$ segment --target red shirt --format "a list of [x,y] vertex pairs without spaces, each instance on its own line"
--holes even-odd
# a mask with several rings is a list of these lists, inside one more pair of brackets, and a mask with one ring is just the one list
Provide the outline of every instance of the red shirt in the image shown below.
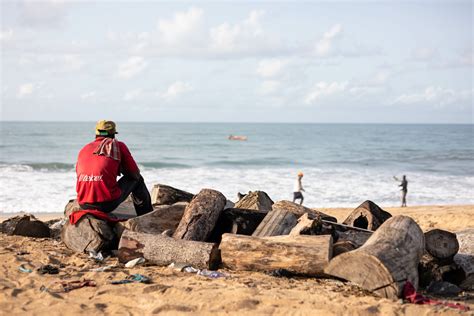
[[126,174],[129,173],[135,173],[139,171],[138,167],[127,147],[124,143],[117,141],[121,156],[120,161],[100,155],[92,154],[104,138],[99,136],[96,140],[84,146],[79,153],[76,168],[77,180],[76,187],[77,197],[79,204],[90,203],[105,202],[114,200],[120,197],[121,191],[117,183],[117,178],[121,172]]

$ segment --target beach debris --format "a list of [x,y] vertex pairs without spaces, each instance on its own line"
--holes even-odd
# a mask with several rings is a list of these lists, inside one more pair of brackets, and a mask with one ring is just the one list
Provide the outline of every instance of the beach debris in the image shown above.
[[112,270],[118,266],[116,265],[109,265],[105,266],[97,268],[90,269],[89,271],[94,272],[104,272]]
[[141,264],[145,262],[145,259],[142,257],[141,257],[128,261],[125,265],[125,267],[130,268],[132,268],[136,266],[137,265]]
[[0,231],[8,235],[17,235],[30,237],[41,238],[50,237],[50,230],[48,226],[44,223],[31,214],[25,214],[12,217],[4,221],[0,225]]
[[161,184],[155,184],[152,189],[151,194],[151,201],[154,206],[159,205],[170,205],[174,204],[178,202],[189,202],[194,198],[194,194],[181,190],[175,188],[167,185]]
[[196,274],[201,276],[205,276],[211,278],[230,277],[226,274],[218,271],[203,269],[197,269],[193,267],[190,265],[182,263],[171,263],[168,267],[180,272],[183,272]]
[[23,251],[19,251],[15,254],[19,256],[31,254],[29,253],[31,252],[25,251],[21,250]]
[[271,270],[267,272],[265,272],[267,275],[275,277],[284,277],[289,278],[294,276],[295,274],[288,270],[279,268],[281,269],[279,269]]
[[48,225],[50,229],[51,234],[51,238],[58,239],[60,238],[62,229],[63,227],[66,223],[68,219],[66,218],[62,218],[62,219],[50,221],[50,223],[46,222]]
[[353,210],[343,222],[343,224],[361,228],[370,230],[374,231],[387,220],[393,215],[385,211],[372,201],[367,200]]
[[324,271],[329,275],[350,281],[379,296],[387,298],[397,298],[402,296],[403,288],[406,279],[417,288],[418,284],[418,264],[424,252],[424,235],[417,223],[408,216],[395,216],[384,222],[362,247],[339,255],[331,260]]
[[209,237],[216,224],[220,214],[224,208],[226,203],[226,199],[224,195],[218,191],[210,189],[202,189],[192,200],[186,208],[183,216],[173,235],[174,238],[179,239],[199,241],[206,241]]
[[135,282],[149,284],[151,283],[151,279],[141,274],[134,274],[129,276],[125,279],[116,281],[112,281],[111,284],[117,285],[118,284],[124,284],[133,283]]
[[51,284],[52,285],[46,286],[42,285],[40,288],[41,293],[42,292],[57,293],[65,292],[69,292],[73,290],[85,287],[94,287],[97,285],[95,281],[87,279],[82,279],[84,280],[62,281],[56,281]]
[[125,230],[122,235],[119,245],[118,259],[121,263],[125,263],[136,258],[143,257],[150,263],[163,266],[167,266],[174,262],[179,262],[194,266],[198,268],[205,268],[212,269],[220,263],[220,257],[216,244],[212,243],[177,239],[166,236],[160,235],[142,233]]
[[278,269],[285,269],[293,273],[312,276],[320,276],[324,275],[324,269],[331,258],[332,248],[332,236],[328,235],[314,236],[304,235],[294,236],[282,235],[284,236],[261,237],[249,236],[230,234],[224,234],[219,247],[221,254],[223,266],[232,270],[243,271],[258,271],[265,272]]
[[100,252],[93,251],[89,251],[89,258],[91,258],[95,260],[96,261],[101,262],[105,260],[106,259],[102,253],[102,252],[98,251]]
[[222,211],[208,241],[211,242],[220,243],[222,235],[225,233],[229,233],[245,235],[251,235],[262,221],[267,214],[266,211],[253,210],[233,208],[229,208]]
[[181,263],[172,262],[172,263],[168,265],[168,268],[170,268],[176,271],[183,272],[185,268],[190,267],[192,267],[189,264]]
[[24,267],[24,265],[20,265],[19,267],[19,271],[20,271],[24,273],[32,273],[32,270],[28,268]]
[[91,215],[85,215],[74,225],[67,221],[62,230],[61,235],[61,239],[68,248],[78,253],[94,251],[98,252],[106,250],[116,249],[118,240],[116,234],[113,229],[113,226],[104,220],[98,219]]
[[440,305],[456,309],[463,311],[468,311],[470,310],[469,306],[463,304],[446,302],[441,301],[428,298],[416,292],[414,285],[410,281],[406,281],[403,286],[402,293],[401,297],[406,301],[410,303],[416,304],[427,305]]
[[182,269],[183,272],[192,273],[197,273],[201,270],[195,268],[191,266],[187,266]]
[[203,270],[199,270],[195,273],[198,275],[203,276],[210,278],[216,279],[217,278],[228,278],[229,276],[229,275],[222,272],[217,271],[213,271],[205,269],[201,269]]
[[234,208],[245,209],[257,210],[261,211],[265,211],[267,212],[272,210],[272,206],[274,203],[265,191],[249,191],[249,193],[243,196],[234,206]]
[[41,265],[37,270],[38,273],[41,274],[58,274],[59,272],[59,268],[48,264],[49,265]]

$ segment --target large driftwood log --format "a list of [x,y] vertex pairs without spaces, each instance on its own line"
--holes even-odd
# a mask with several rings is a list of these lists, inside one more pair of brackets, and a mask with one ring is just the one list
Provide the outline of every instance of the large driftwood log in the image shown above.
[[261,237],[267,237],[272,236],[285,235],[289,234],[292,229],[297,223],[297,218],[294,213],[284,210],[275,210],[267,213],[267,214],[263,220],[255,230],[252,236]]
[[182,219],[173,235],[174,238],[180,239],[200,241],[206,241],[214,228],[220,214],[224,208],[226,201],[225,195],[215,190],[207,189],[202,189],[192,200],[186,208]]
[[96,218],[90,215],[85,215],[74,225],[70,224],[68,220],[64,226],[62,227],[61,238],[65,245],[70,249],[77,252],[85,252],[117,249],[117,237],[111,225],[104,221]]
[[142,233],[125,230],[120,240],[118,255],[119,261],[124,263],[136,258],[142,257],[151,263],[163,266],[173,263],[179,263],[188,264],[196,268],[204,269],[216,269],[220,263],[220,258],[219,251],[216,244],[196,241],[184,240],[179,240],[166,236]]
[[405,282],[410,281],[416,289],[418,285],[418,264],[424,252],[424,235],[420,228],[413,219],[405,216],[395,216],[386,221],[367,241],[363,246],[355,250],[341,254],[333,259],[325,270],[327,274],[353,282],[366,289],[380,296],[388,298],[396,298],[401,296]]
[[260,271],[266,272],[278,269],[284,269],[293,273],[307,275],[318,276],[322,275],[324,270],[332,256],[332,238],[330,235],[314,236],[305,236],[307,235],[293,236],[255,237],[230,234],[223,234],[220,246],[222,261],[224,266],[233,270]]
[[235,208],[231,208],[227,209],[224,209],[221,213],[213,231],[208,241],[213,242],[220,243],[221,237],[224,233],[230,233],[244,235],[251,235],[266,216],[267,212],[263,211],[241,209]]
[[163,205],[155,206],[153,211],[144,215],[132,218],[124,222],[117,223],[117,231],[120,228],[138,232],[156,234],[160,234],[166,230],[170,230],[174,232],[178,226],[184,213],[186,206],[189,204],[185,202],[179,202],[172,205]]
[[273,211],[278,210],[283,210],[291,212],[298,217],[302,216],[303,214],[308,213],[309,219],[313,219],[321,217],[321,219],[333,222],[337,222],[337,219],[334,217],[323,213],[319,211],[304,207],[304,206],[294,203],[290,201],[283,200],[277,202],[273,204],[272,209]]
[[39,238],[50,237],[50,230],[48,226],[44,223],[31,214],[25,214],[13,217],[12,217],[4,221],[0,224],[0,232],[10,235],[16,235]]
[[237,202],[234,206],[234,208],[248,209],[264,211],[270,211],[272,208],[273,202],[270,198],[265,192],[261,191],[253,191],[255,192],[250,192]]
[[360,205],[350,213],[348,217],[343,221],[343,224],[366,229],[375,231],[380,225],[391,217],[391,214],[385,211],[372,201],[368,200]]
[[458,264],[463,270],[465,274],[465,279],[460,285],[462,289],[469,290],[474,290],[474,228],[472,228],[456,233],[459,244],[459,249],[458,253],[454,257],[454,262]]
[[451,258],[458,252],[459,248],[459,244],[457,239],[456,234],[444,230],[438,229],[434,229],[425,233],[425,248],[428,253],[434,257],[440,259],[444,259]]
[[169,205],[174,204],[178,202],[190,202],[194,195],[188,192],[177,189],[173,187],[161,184],[155,184],[152,189],[151,196],[151,200],[153,205]]

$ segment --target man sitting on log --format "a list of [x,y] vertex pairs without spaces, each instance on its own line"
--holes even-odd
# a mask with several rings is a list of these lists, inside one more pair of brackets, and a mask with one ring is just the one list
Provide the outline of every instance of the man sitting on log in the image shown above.
[[[116,129],[115,123],[111,121],[102,120],[97,122],[95,131],[96,139],[92,142],[84,146],[79,153],[76,166],[77,180],[76,188],[78,203],[83,210],[97,210],[105,213],[109,213],[116,209],[131,193],[133,202],[137,215],[143,215],[153,210],[150,194],[146,187],[144,180],[134,159],[125,144],[115,139]],[[117,178],[120,174],[124,175],[117,182]]]

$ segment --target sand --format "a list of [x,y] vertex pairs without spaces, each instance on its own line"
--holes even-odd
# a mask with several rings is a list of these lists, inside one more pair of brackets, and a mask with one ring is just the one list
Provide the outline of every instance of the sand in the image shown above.
[[[335,280],[308,278],[279,278],[260,273],[224,271],[229,277],[213,279],[164,267],[153,266],[129,268],[120,267],[106,272],[94,272],[90,270],[106,265],[116,265],[118,260],[111,258],[100,264],[84,254],[75,254],[56,241],[49,239],[38,239],[0,234],[0,315],[37,314],[61,315],[78,314],[160,314],[164,315],[181,314],[218,314],[241,315],[271,314],[280,315],[460,315],[459,311],[448,307],[406,304],[399,300],[391,300],[378,298],[351,285]],[[474,227],[474,205],[458,206],[422,206],[403,208],[384,208],[394,215],[401,214],[412,216],[424,230],[439,228],[455,231]],[[69,292],[54,293],[59,281],[83,280],[90,279],[97,283],[97,287],[86,287]],[[140,273],[151,278],[153,283],[149,284],[136,283],[117,285],[109,284],[113,280],[121,280],[134,273]],[[34,270],[42,264],[62,265],[59,275],[40,275]],[[342,220],[350,209],[323,209],[328,213]],[[463,298],[460,302],[469,306],[474,311],[474,299]],[[34,271],[28,274],[18,270],[21,264]],[[51,291],[40,291],[43,286]],[[40,215],[40,219],[47,220],[45,216]]]

